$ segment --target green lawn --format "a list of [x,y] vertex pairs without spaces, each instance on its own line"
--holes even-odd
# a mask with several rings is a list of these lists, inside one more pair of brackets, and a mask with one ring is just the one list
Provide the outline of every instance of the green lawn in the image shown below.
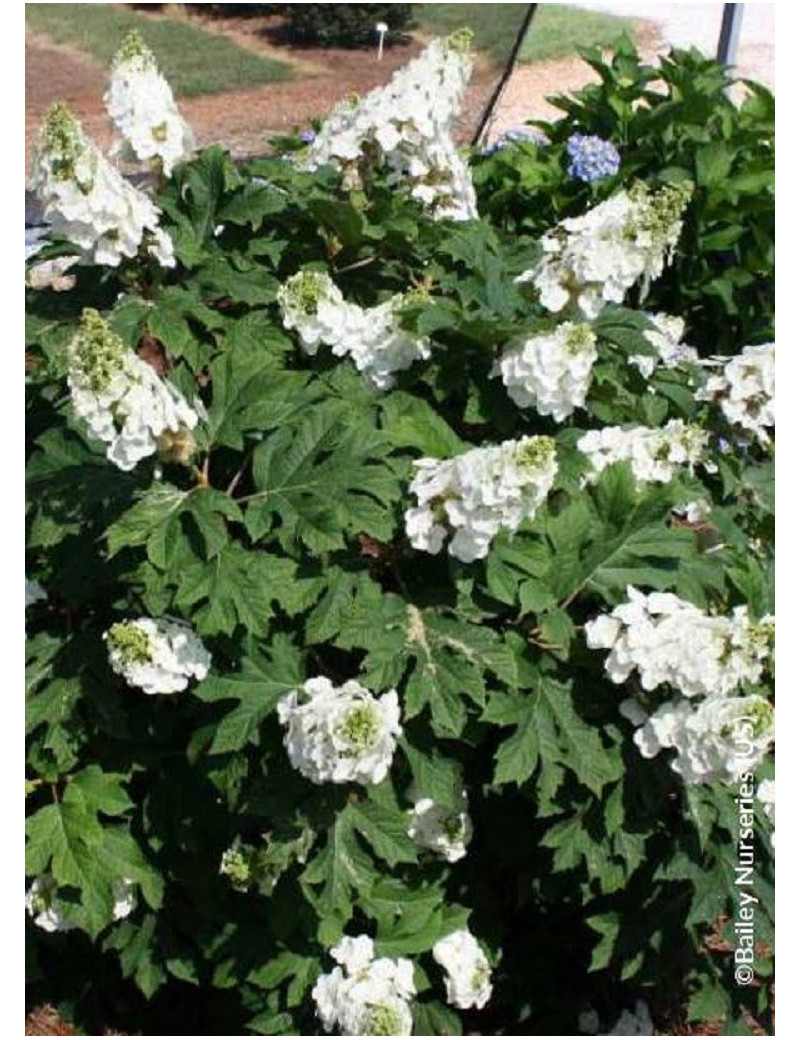
[[[633,23],[631,19],[590,11],[571,5],[545,3],[539,5],[520,57],[522,61],[529,62],[575,54],[577,47],[593,45],[608,45],[624,30],[632,31]],[[475,31],[475,46],[501,63],[507,58],[528,5],[521,4],[415,4],[414,16],[420,29],[425,32],[436,33],[449,32],[466,25]]]
[[294,72],[288,64],[263,57],[241,48],[223,36],[214,34],[184,21],[152,18],[134,11],[117,9],[105,4],[56,4],[26,3],[26,26],[33,31],[50,37],[54,42],[73,45],[103,64],[108,64],[116,51],[125,32],[132,28],[138,28],[158,59],[159,66],[178,97],[219,92],[289,79]]

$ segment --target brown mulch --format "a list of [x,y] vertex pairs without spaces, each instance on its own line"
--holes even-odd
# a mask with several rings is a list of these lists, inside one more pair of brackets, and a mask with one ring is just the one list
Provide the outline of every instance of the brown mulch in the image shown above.
[[[25,1021],[25,1035],[52,1036],[72,1036],[81,1035],[59,1015],[55,1009],[48,1005],[41,1005],[28,1014]],[[116,1035],[121,1036],[129,1034],[120,1033],[107,1029],[102,1035],[109,1036]]]
[[78,1035],[73,1028],[64,1021],[53,1008],[44,1004],[27,1015],[25,1022],[25,1035],[53,1036],[72,1035]]

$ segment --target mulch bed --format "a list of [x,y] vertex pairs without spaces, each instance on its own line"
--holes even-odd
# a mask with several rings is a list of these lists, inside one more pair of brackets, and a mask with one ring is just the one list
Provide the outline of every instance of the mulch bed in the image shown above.
[[[25,1035],[52,1036],[72,1036],[81,1035],[59,1015],[55,1009],[48,1005],[43,1005],[33,1010],[26,1016],[25,1025]],[[108,1029],[102,1034],[107,1036],[116,1035],[128,1035],[130,1034],[119,1033]]]

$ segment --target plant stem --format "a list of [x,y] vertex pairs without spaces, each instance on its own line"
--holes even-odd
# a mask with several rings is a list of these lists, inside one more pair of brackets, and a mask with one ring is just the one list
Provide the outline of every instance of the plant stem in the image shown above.
[[195,468],[195,476],[198,487],[210,487],[209,474],[210,456],[208,453],[204,459],[202,465],[199,469]]
[[350,264],[340,268],[334,267],[334,273],[338,274],[365,267],[379,259],[375,256],[373,256]]
[[239,470],[235,473],[226,490],[226,494],[232,497],[234,491],[238,485],[249,463],[252,456],[252,450],[246,456]]

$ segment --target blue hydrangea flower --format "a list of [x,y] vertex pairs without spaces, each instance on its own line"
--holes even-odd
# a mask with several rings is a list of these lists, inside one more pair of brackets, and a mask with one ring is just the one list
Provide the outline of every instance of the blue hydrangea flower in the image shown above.
[[576,133],[571,136],[567,142],[567,151],[571,161],[568,167],[568,174],[587,183],[591,183],[616,174],[620,164],[620,154],[612,143],[594,135],[584,135]]
[[483,149],[481,154],[486,155],[490,155],[510,145],[520,142],[529,142],[538,145],[546,144],[546,139],[539,131],[526,127],[519,127],[507,131],[502,134],[490,145]]

